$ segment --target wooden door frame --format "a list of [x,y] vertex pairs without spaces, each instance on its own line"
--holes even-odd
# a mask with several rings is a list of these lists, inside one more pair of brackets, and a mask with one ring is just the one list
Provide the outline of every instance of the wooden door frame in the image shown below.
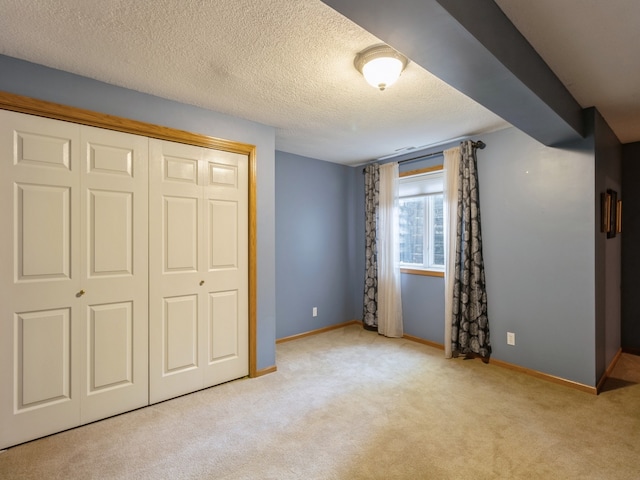
[[257,202],[256,195],[257,191],[256,146],[185,131],[110,115],[0,91],[0,109],[7,110],[111,130],[180,143],[248,155],[248,209],[248,223],[249,267],[248,276],[249,290],[248,294],[249,330],[249,377],[255,377],[265,373],[257,371]]

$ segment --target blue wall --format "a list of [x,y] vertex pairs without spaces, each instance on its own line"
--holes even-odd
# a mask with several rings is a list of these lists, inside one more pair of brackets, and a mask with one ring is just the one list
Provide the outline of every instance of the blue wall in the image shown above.
[[[592,386],[615,347],[615,320],[596,320],[596,297],[608,299],[610,294],[595,283],[597,230],[593,205],[597,205],[594,136],[559,148],[546,147],[514,128],[481,136],[488,148],[478,152],[483,231],[490,318],[494,358]],[[276,163],[275,133],[273,128],[207,110],[154,97],[0,55],[0,89],[6,91],[119,116],[257,145],[258,171],[258,369],[263,369],[275,364],[275,338],[292,335],[361,317],[364,263],[364,209],[362,168],[351,168],[278,152]],[[438,278],[403,275],[405,333],[441,343],[443,339],[444,281]],[[516,346],[506,346],[506,331],[516,332]],[[413,169],[425,166],[415,162],[402,168]],[[314,305],[320,310],[317,318],[310,316]]]
[[[476,3],[473,10],[462,8],[463,1],[449,0],[386,2],[382,0],[324,0],[328,4],[440,77],[542,142],[558,148],[544,147],[514,129],[483,136],[488,149],[479,153],[485,258],[489,288],[489,310],[495,358],[594,386],[620,347],[620,241],[603,240],[595,222],[599,215],[599,195],[603,187],[620,185],[620,143],[598,115],[587,115],[503,13],[491,0]],[[633,316],[635,270],[625,265],[624,304],[625,317],[624,328],[626,345],[637,350],[640,343],[640,326]],[[624,168],[632,173],[640,170],[631,164],[638,149],[628,149]],[[626,255],[638,265],[632,242],[623,235]],[[503,338],[507,330],[516,332],[516,346],[507,348]],[[468,62],[451,62],[453,50],[455,59],[466,58]],[[625,206],[625,217],[636,215]],[[573,145],[562,143],[572,139]]]
[[[513,127],[481,136],[488,146],[478,152],[485,263],[488,288],[489,310],[494,358],[595,387],[604,364],[610,361],[616,348],[615,319],[606,322],[607,340],[598,339],[603,346],[602,359],[596,367],[596,295],[609,295],[596,290],[595,275],[595,152],[593,136],[558,148],[546,147]],[[443,344],[444,326],[444,282],[442,278],[403,274],[402,279],[405,333]],[[364,261],[364,212],[362,167],[355,167],[349,172],[355,233],[351,237],[356,245],[348,245],[352,279],[351,300],[356,317],[361,319]],[[306,159],[298,165],[298,176],[314,176],[316,161]],[[403,164],[402,171],[411,170],[442,163],[441,156],[426,161]],[[506,331],[516,333],[516,346],[506,345]],[[299,190],[298,197],[289,197],[290,202],[302,203],[307,192]],[[343,222],[342,217],[325,217],[330,222]],[[306,328],[288,330],[287,334],[302,333]],[[278,296],[284,278],[278,275]],[[278,301],[279,322],[284,320]],[[346,314],[334,323],[350,319]],[[278,269],[284,268],[278,256]],[[276,211],[281,214],[280,202]],[[308,316],[306,307],[301,311]]]
[[444,307],[445,283],[443,277],[436,277],[407,274],[401,274],[402,292],[403,324],[405,334],[429,340],[442,345],[444,341]]
[[353,237],[354,244],[350,246],[351,250],[350,256],[355,270],[354,275],[355,275],[352,292],[352,303],[357,319],[363,319],[364,289],[365,263],[365,255],[364,251],[365,241],[365,227],[364,176],[362,167],[353,167],[351,173],[352,183],[354,187],[351,194],[351,203],[353,206],[353,219],[352,223],[355,233]]
[[[352,181],[352,168],[282,152],[276,152],[276,304],[277,314],[276,337],[281,338],[333,325],[360,317],[353,309],[352,298],[354,267],[350,248],[354,244],[351,201]],[[312,307],[318,307],[318,317],[312,317]]]
[[[488,305],[494,358],[592,386],[596,385],[595,340],[595,307],[594,186],[595,170],[593,137],[557,148],[546,147],[513,127],[481,136],[487,147],[477,152],[483,227],[483,247],[488,288]],[[443,344],[444,328],[444,279],[402,274],[404,333]],[[443,162],[442,157],[403,165],[402,170],[411,170]],[[506,331],[516,333],[516,346],[506,346]],[[356,245],[358,257],[364,257],[364,240]],[[362,280],[353,300],[361,303]],[[356,225],[363,229],[364,213],[359,212]],[[354,194],[363,195],[359,188]]]
[[[546,147],[513,128],[482,136],[488,147],[477,154],[483,227],[483,241],[493,353],[494,358],[595,387],[595,347],[594,214],[594,149],[592,137],[561,148]],[[516,333],[516,346],[506,345],[506,331]]]
[[259,370],[275,365],[275,199],[274,194],[275,130],[270,127],[211,111],[118,87],[61,71],[0,55],[0,90],[62,104],[220,138],[256,145],[257,157],[257,228],[258,232],[257,341],[257,365]]

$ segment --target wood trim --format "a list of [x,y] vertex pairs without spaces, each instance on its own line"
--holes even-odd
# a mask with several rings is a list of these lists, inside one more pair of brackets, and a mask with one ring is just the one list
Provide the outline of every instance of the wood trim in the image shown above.
[[255,146],[204,135],[110,115],[32,98],[0,91],[0,109],[8,110],[80,124],[153,138],[237,153],[243,153],[248,154],[255,149]]
[[363,323],[357,319],[349,321],[310,331],[282,338],[276,340],[276,344],[284,343],[306,337],[318,334],[337,329],[347,326],[352,325],[360,325]]
[[277,367],[278,366],[274,365],[260,370],[257,370],[253,376],[250,378],[255,378],[269,374],[274,373],[277,371]]
[[257,366],[257,158],[255,146],[249,154],[249,264],[249,293],[249,373],[250,379],[264,374],[259,372]]
[[596,388],[598,395],[601,391],[606,381],[611,375],[616,365],[620,359],[623,352],[620,347],[613,358],[608,367],[598,382]]
[[439,343],[430,341],[422,338],[410,335],[404,334],[403,337],[404,338],[411,341],[429,346],[440,350],[444,350],[444,345]]
[[439,277],[443,278],[445,274],[443,272],[428,270],[423,270],[404,268],[400,268],[400,272],[406,274],[419,275],[426,276]]
[[499,360],[491,358],[489,362],[491,364],[518,372],[557,384],[565,386],[588,393],[597,395],[597,388],[583,384],[545,373],[535,370],[523,367]]
[[410,176],[427,173],[438,171],[440,171],[444,169],[443,165],[437,165],[435,166],[427,167],[420,169],[413,170],[399,173],[399,177],[403,177]]
[[[538,371],[491,358],[489,364],[508,369],[544,380],[557,384],[565,386],[585,392],[597,395],[599,389],[590,386]],[[444,351],[444,345],[417,337],[405,334],[403,338],[439,349]],[[606,372],[610,372],[615,365],[612,361],[612,364]],[[615,360],[617,363],[618,354]],[[477,360],[482,360],[479,356]]]
[[[504,368],[528,375],[537,378],[592,394],[598,395],[597,388],[531,369],[491,358],[489,364]],[[351,325],[360,325],[363,323],[358,320],[352,320],[347,322],[287,337],[284,337],[276,340],[277,344],[294,340],[336,329]],[[434,342],[411,335],[404,334],[403,338],[411,341],[429,346],[440,350],[444,350],[444,345],[436,342]],[[615,365],[613,361],[607,372],[613,369]],[[621,353],[620,351],[614,360],[616,363]]]
[[257,369],[257,203],[256,199],[257,189],[257,169],[256,146],[218,138],[110,115],[0,91],[0,109],[7,110],[90,126],[158,139],[247,155],[249,160],[249,273],[249,377],[262,375]]

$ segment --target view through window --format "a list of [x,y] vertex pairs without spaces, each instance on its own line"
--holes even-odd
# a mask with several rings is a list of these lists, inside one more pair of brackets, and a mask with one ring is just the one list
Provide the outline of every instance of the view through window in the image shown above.
[[403,268],[444,271],[445,256],[444,233],[443,186],[443,177],[442,170],[434,172],[402,177],[400,181],[399,218],[399,235],[400,263]]

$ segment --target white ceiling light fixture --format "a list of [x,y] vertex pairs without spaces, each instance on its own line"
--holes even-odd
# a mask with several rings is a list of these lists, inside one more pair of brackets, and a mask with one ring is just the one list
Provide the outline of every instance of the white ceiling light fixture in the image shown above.
[[392,48],[384,44],[378,44],[367,48],[357,54],[354,60],[354,66],[365,78],[370,85],[383,91],[397,81],[400,75],[408,63],[409,59]]

